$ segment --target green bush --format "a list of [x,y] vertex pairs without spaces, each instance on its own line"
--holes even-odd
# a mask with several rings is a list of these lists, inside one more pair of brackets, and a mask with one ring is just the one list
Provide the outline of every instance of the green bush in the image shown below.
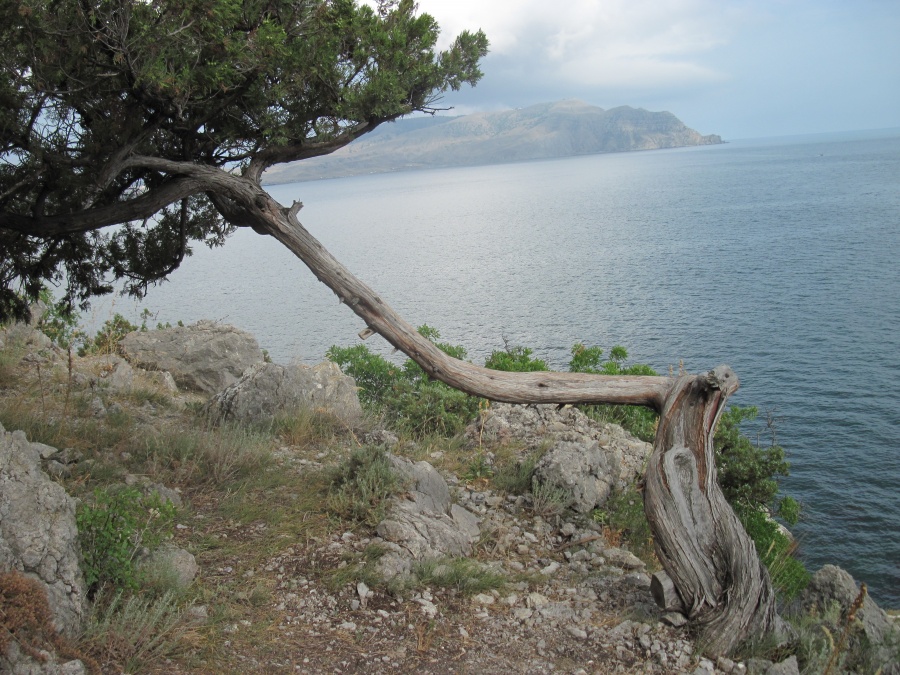
[[166,538],[171,536],[176,507],[155,493],[145,495],[135,488],[129,487],[114,491],[97,488],[94,492],[92,500],[82,502],[79,506],[76,518],[82,552],[82,568],[89,594],[93,595],[100,587],[107,585],[117,588],[137,588],[139,581],[135,567],[135,558],[141,548],[154,549]]
[[532,358],[532,349],[520,346],[511,346],[506,342],[504,350],[494,350],[485,363],[485,367],[490,369],[511,372],[525,372],[548,371],[549,369],[545,361],[540,359]]
[[[400,367],[371,352],[364,344],[345,348],[333,346],[327,351],[327,357],[341,368],[344,373],[353,377],[360,388],[361,402],[375,412],[382,415],[389,426],[419,437],[434,435],[451,436],[460,432],[477,415],[479,399],[468,395],[432,378],[410,359]],[[418,331],[447,354],[455,358],[464,359],[467,354],[462,347],[439,342],[440,333],[424,324]]]
[[118,350],[118,345],[122,338],[129,333],[140,329],[134,324],[117,312],[112,318],[107,320],[93,338],[85,341],[83,346],[79,350],[79,355],[84,356],[88,354],[115,354]]
[[[620,346],[614,346],[610,351],[610,357],[604,362],[602,358],[603,352],[598,346],[587,347],[579,343],[572,347],[569,368],[570,372],[590,373],[608,375],[646,375],[653,376],[658,374],[650,366],[642,364],[624,365],[628,356],[626,349]],[[649,442],[654,440],[658,418],[657,412],[642,406],[610,405],[584,405],[579,407],[590,417],[600,422],[618,424],[639,439]]]
[[758,414],[757,407],[732,406],[722,414],[714,438],[715,455],[719,484],[726,498],[739,515],[769,509],[781,516],[790,524],[795,524],[799,509],[795,500],[788,498],[782,514],[782,500],[778,498],[778,476],[788,476],[789,466],[783,449],[774,443],[774,438],[769,446],[765,447],[755,444],[741,432],[741,423],[755,420]]

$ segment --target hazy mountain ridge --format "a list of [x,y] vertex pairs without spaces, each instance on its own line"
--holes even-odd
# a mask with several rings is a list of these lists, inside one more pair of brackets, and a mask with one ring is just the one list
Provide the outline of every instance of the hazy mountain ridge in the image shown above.
[[600,153],[668,148],[723,143],[718,135],[704,136],[689,128],[670,112],[655,112],[623,106],[605,110],[573,99],[552,103],[544,103],[515,110],[481,113],[457,117],[414,118],[383,125],[373,132],[331,155],[277,167],[266,173],[266,182],[271,184],[403,170],[502,163]]

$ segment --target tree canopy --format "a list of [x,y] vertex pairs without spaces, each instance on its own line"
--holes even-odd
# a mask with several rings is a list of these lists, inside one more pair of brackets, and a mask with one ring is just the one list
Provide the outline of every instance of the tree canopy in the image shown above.
[[262,206],[260,183],[265,170],[272,165],[331,153],[382,123],[415,111],[434,112],[442,93],[480,80],[479,62],[489,45],[483,32],[462,32],[446,51],[436,50],[439,28],[432,16],[417,13],[413,0],[379,0],[374,7],[347,0],[8,0],[0,4],[0,319],[24,315],[43,284],[65,282],[65,301],[84,307],[91,296],[110,292],[118,279],[131,294],[140,295],[179,266],[195,241],[218,246],[236,226],[260,226],[251,211]]

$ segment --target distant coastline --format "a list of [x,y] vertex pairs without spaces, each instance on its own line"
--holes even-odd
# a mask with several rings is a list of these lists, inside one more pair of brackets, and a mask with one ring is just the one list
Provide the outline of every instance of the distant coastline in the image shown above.
[[607,153],[720,144],[724,142],[717,134],[703,135],[688,127],[670,112],[655,112],[624,106],[606,110],[577,100],[565,100],[512,110],[453,117],[418,117],[386,124],[333,154],[276,167],[266,173],[264,183],[271,185],[332,178],[433,168],[486,165]]

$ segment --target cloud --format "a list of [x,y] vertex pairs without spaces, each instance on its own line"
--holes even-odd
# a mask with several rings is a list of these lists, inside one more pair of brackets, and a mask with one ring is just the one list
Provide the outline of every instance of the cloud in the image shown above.
[[531,0],[420,0],[420,10],[433,14],[444,30],[443,40],[448,41],[461,30],[483,28],[491,41],[491,52],[496,61],[503,61],[508,76],[517,71],[523,80],[562,81],[583,86],[646,89],[662,86],[687,86],[724,80],[727,75],[704,63],[701,57],[728,41],[736,10],[723,11],[720,4],[709,0],[569,0],[561,3]]

